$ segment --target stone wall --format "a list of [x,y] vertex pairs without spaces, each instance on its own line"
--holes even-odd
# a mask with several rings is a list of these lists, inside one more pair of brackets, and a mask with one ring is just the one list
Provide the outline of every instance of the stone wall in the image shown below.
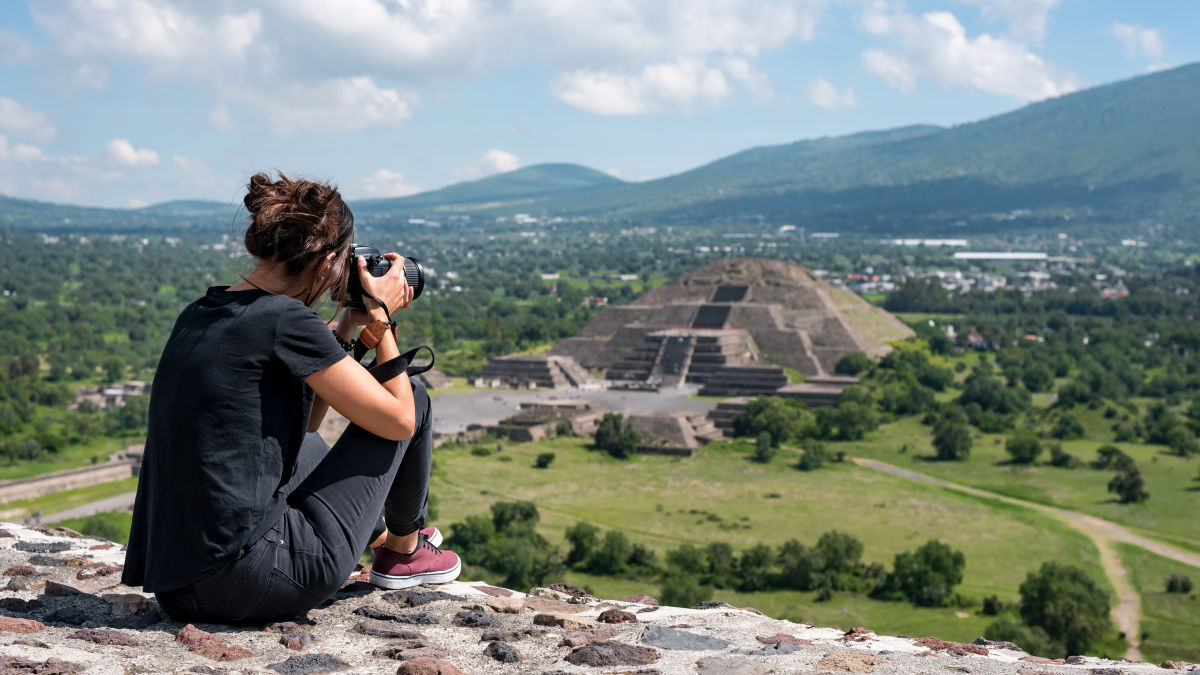
[[31,498],[60,491],[79,488],[105,482],[120,480],[134,476],[138,462],[131,459],[124,459],[118,461],[61,471],[29,478],[0,481],[0,503]]

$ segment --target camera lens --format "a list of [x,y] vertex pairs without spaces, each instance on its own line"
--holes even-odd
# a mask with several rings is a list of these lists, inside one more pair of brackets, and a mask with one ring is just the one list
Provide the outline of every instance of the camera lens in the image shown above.
[[404,265],[403,271],[408,285],[413,289],[413,300],[419,297],[423,292],[425,281],[424,271],[419,262],[415,257],[408,256]]

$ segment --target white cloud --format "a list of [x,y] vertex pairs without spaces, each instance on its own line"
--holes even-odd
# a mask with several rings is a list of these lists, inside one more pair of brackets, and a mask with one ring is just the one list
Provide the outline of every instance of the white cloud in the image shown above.
[[1068,93],[1078,88],[1078,78],[1072,74],[1060,72],[1022,44],[1006,38],[982,34],[973,38],[967,36],[964,26],[949,12],[930,12],[918,17],[884,2],[875,2],[864,9],[859,18],[861,27],[867,32],[891,40],[899,55],[875,49],[863,51],[862,60],[867,69],[883,77],[893,86],[904,91],[912,90],[918,75],[929,77],[943,85],[964,86],[1025,101],[1036,101]]
[[313,133],[350,130],[381,126],[396,126],[412,116],[412,107],[418,100],[417,94],[379,87],[370,77],[355,77],[304,84],[296,84],[277,91],[252,91],[244,93],[243,97],[266,115],[273,131],[280,134]]
[[1045,35],[1049,13],[1059,4],[1061,0],[961,0],[961,1],[979,8],[983,17],[988,20],[1002,20],[1008,24],[1010,33],[1017,38],[1032,40],[1040,43]]
[[1175,65],[1169,62],[1157,62],[1146,66],[1145,71],[1147,73],[1155,73],[1175,67]]
[[846,88],[844,92],[839,92],[834,85],[822,77],[818,77],[807,89],[806,93],[810,101],[815,105],[822,108],[830,108],[853,107],[857,104],[857,99],[850,88]]
[[403,173],[395,172],[382,168],[375,171],[373,175],[365,180],[363,184],[363,192],[370,197],[403,197],[421,192],[422,188],[411,184],[406,181]]
[[1162,38],[1158,30],[1133,24],[1126,24],[1115,20],[1110,29],[1111,33],[1124,44],[1127,55],[1132,57],[1142,55],[1152,58],[1162,59],[1164,50]]
[[0,160],[4,160],[23,164],[27,165],[31,163],[45,159],[45,155],[41,149],[35,146],[26,144],[17,144],[10,147],[7,138],[0,134]]
[[80,85],[102,90],[106,85],[107,81],[107,69],[102,66],[91,64],[83,64],[76,69],[74,73],[75,82]]
[[110,182],[122,174],[103,165],[101,158],[76,155],[48,155],[39,147],[27,144],[10,144],[5,135],[0,135],[0,182],[6,192],[23,198],[56,201],[76,201],[97,185]]
[[667,106],[686,108],[698,100],[716,102],[733,92],[722,71],[695,60],[684,59],[679,61],[647,65],[638,73],[633,75],[603,71],[580,70],[564,73],[552,83],[552,94],[559,100],[573,107],[600,115],[639,115],[658,111]]
[[[568,95],[578,87],[617,89],[628,100],[580,107],[608,114],[636,114],[689,103],[695,98],[723,98],[731,80],[757,96],[770,96],[770,83],[754,62],[764,52],[790,41],[811,39],[827,0],[503,0],[339,0],[334,10],[326,0],[296,0],[259,3],[245,11],[236,3],[214,3],[203,0],[64,0],[32,6],[33,18],[69,57],[88,63],[139,62],[155,77],[192,79],[208,89],[218,100],[248,104],[287,128],[311,129],[305,118],[329,121],[329,98],[297,96],[296,90],[365,80],[408,101],[401,89],[453,77],[477,75],[489,69],[524,62],[542,63],[554,73],[552,88]],[[665,82],[642,84],[661,70],[664,78],[680,77],[668,71],[689,63],[704,64],[704,78],[675,91]],[[409,117],[394,110],[360,126],[401,123]],[[665,89],[664,95],[646,93],[647,87]]]
[[11,98],[5,97],[0,97],[0,129],[6,132],[22,138],[29,138],[40,141],[48,141],[53,139],[57,136],[57,132],[53,124],[45,114],[28,108]]
[[227,107],[223,105],[218,105],[210,110],[207,115],[208,122],[215,128],[224,131],[232,130],[236,125],[231,114]]
[[28,42],[24,40],[21,36],[14,31],[0,26],[0,62],[10,63],[25,59],[32,54],[32,49]]
[[127,202],[128,208],[133,209],[140,209],[145,207],[149,205],[149,202],[144,201],[140,199],[130,197]]
[[877,49],[864,51],[861,57],[864,67],[871,72],[885,79],[889,85],[903,92],[910,92],[915,89],[916,79],[916,72],[913,66],[904,59]]
[[155,151],[144,148],[135,148],[127,139],[114,139],[107,144],[107,153],[110,161],[120,166],[127,167],[145,167],[159,164],[159,156]]
[[452,171],[453,182],[473,180],[500,173],[504,173],[518,169],[521,165],[518,156],[510,152],[498,149],[489,149],[476,161],[466,166],[457,168]]
[[206,189],[215,188],[218,183],[211,169],[207,163],[178,154],[174,154],[171,159],[173,163],[181,169],[188,176],[188,185],[193,188]]

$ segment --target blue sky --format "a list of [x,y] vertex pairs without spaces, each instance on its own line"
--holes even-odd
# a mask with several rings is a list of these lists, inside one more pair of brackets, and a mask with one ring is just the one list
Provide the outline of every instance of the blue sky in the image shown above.
[[334,181],[350,199],[403,195],[541,162],[574,161],[633,181],[673,174],[752,146],[917,123],[949,125],[980,119],[1052,96],[1200,60],[1200,3],[1187,0],[954,0],[895,2],[888,0],[266,0],[55,0],[0,3],[0,193],[23,198],[125,208],[185,197],[237,201],[248,175],[267,168]]

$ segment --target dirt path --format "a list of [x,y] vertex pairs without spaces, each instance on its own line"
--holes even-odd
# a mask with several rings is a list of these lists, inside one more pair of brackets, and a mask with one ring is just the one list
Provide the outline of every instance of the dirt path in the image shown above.
[[86,504],[64,511],[52,514],[45,515],[40,519],[45,523],[52,523],[64,520],[89,516],[99,512],[127,510],[132,508],[136,492],[127,492]]
[[1139,638],[1140,598],[1130,581],[1113,544],[1118,542],[1135,545],[1159,555],[1200,569],[1200,555],[1180,550],[1166,544],[1140,536],[1115,523],[1089,515],[1027,501],[954,483],[911,471],[872,459],[852,458],[860,466],[902,477],[922,483],[1037,510],[1060,519],[1090,538],[1098,549],[1102,566],[1115,592],[1117,601],[1112,610],[1112,618],[1119,631],[1124,632],[1130,645],[1124,657],[1131,660],[1140,660]]

